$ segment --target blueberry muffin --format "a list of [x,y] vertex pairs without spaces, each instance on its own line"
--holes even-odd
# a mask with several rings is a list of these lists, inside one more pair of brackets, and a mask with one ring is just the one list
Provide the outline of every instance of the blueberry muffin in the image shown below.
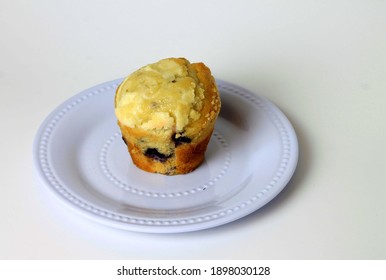
[[205,157],[205,152],[213,131],[215,122],[220,110],[221,104],[219,93],[214,79],[209,68],[202,63],[191,63],[183,58],[168,58],[141,68],[130,75],[117,88],[115,99],[115,112],[122,135],[124,141],[128,147],[128,151],[134,164],[141,169],[149,172],[169,175],[184,174],[192,171],[202,163]]

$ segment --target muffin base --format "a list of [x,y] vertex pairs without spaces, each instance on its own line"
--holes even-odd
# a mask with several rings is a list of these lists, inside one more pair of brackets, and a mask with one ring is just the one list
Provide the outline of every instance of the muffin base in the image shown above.
[[139,168],[145,171],[153,173],[158,173],[166,175],[172,175],[185,174],[193,171],[205,160],[205,153],[213,131],[212,128],[206,136],[196,143],[184,143],[176,146],[173,154],[164,158],[159,158],[150,156],[142,151],[139,147],[129,141],[123,136],[124,141],[127,145],[133,163]]

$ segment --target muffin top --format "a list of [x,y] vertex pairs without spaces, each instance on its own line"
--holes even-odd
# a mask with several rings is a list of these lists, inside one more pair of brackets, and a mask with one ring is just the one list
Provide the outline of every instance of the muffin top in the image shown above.
[[[209,69],[202,63],[191,63],[187,60],[183,58],[169,58],[143,67],[133,73],[126,78],[117,89],[115,100],[115,113],[119,122],[127,127],[147,130],[164,131],[170,131],[178,133],[185,131],[192,123],[205,120],[207,122],[217,117],[218,112],[220,108],[220,101],[215,83]],[[205,105],[209,102],[209,106]]]

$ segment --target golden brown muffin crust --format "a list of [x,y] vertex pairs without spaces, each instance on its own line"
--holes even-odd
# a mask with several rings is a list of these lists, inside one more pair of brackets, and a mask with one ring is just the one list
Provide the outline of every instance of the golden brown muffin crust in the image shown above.
[[115,111],[118,119],[118,123],[134,164],[143,170],[165,174],[183,174],[194,170],[204,159],[204,155],[213,130],[214,124],[221,108],[221,103],[216,83],[208,67],[201,63],[191,63],[183,58],[170,58],[142,67],[126,78],[118,88],[115,98]]

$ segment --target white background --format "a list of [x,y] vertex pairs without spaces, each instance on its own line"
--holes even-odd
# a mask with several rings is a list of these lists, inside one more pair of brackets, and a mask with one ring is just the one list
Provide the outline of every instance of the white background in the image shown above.
[[[180,1],[88,1],[0,0],[0,146],[1,152],[0,171],[0,259],[386,259],[386,146],[386,2],[381,0],[323,1],[216,1],[210,0]],[[181,234],[144,234],[111,229],[84,219],[59,204],[47,190],[38,184],[32,163],[32,143],[40,123],[55,107],[78,92],[97,84],[125,76],[143,65],[171,56],[183,56],[192,61],[203,61],[210,67],[215,77],[240,85],[270,99],[288,116],[298,135],[300,147],[299,164],[294,177],[282,193],[263,209],[237,222],[205,231]]]

